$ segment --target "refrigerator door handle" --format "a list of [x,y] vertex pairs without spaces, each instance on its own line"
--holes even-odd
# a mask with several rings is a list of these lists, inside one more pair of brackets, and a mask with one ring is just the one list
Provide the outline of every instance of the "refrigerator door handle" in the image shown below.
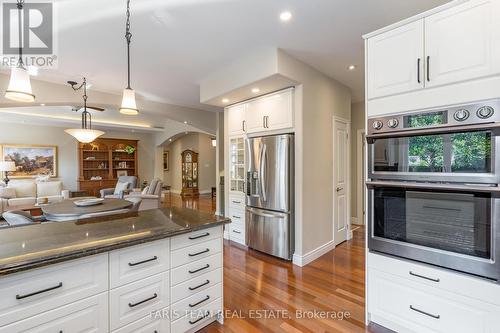
[[267,148],[266,144],[263,144],[261,151],[260,162],[260,168],[259,173],[260,177],[261,193],[262,199],[265,203],[266,199],[266,191],[265,187],[266,181],[265,182],[266,172],[266,168],[265,164],[267,157],[266,146]]
[[258,209],[247,207],[247,211],[258,216],[268,217],[271,218],[286,218],[288,214],[286,213],[275,212]]

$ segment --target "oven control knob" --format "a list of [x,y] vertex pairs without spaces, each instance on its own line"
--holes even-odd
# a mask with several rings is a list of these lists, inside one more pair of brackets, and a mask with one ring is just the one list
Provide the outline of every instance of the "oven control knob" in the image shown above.
[[382,121],[377,120],[375,121],[374,121],[372,125],[373,129],[378,130],[382,129],[383,125]]
[[484,107],[480,107],[477,111],[477,116],[482,119],[486,119],[490,117],[494,114],[494,109],[490,106],[482,106]]
[[394,118],[391,119],[387,121],[389,122],[387,124],[389,128],[396,128],[399,124],[399,123],[398,119]]
[[460,109],[455,112],[453,116],[456,121],[464,121],[469,118],[470,113],[469,112],[469,111],[464,109]]

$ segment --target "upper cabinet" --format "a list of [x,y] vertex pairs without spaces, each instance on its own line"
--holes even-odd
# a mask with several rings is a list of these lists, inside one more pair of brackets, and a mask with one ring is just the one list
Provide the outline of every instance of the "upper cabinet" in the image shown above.
[[229,136],[234,136],[241,135],[245,133],[249,134],[254,133],[284,130],[293,130],[294,125],[293,102],[293,90],[289,89],[257,98],[241,104],[226,108],[228,120],[228,132]]
[[423,20],[420,20],[368,39],[368,55],[367,59],[368,77],[368,98],[383,96],[420,89],[424,87],[423,69],[424,53],[424,25]]
[[471,1],[425,18],[425,39],[426,61],[428,75],[425,85],[429,87],[451,83],[495,74],[500,72],[500,1],[496,0]]
[[228,134],[231,136],[235,136],[244,134],[246,129],[245,119],[245,115],[246,105],[244,104],[240,104],[235,106],[227,108],[228,129]]
[[500,73],[500,22],[498,18],[500,14],[500,0],[472,0],[367,39],[367,86],[369,99],[407,92],[474,79]]

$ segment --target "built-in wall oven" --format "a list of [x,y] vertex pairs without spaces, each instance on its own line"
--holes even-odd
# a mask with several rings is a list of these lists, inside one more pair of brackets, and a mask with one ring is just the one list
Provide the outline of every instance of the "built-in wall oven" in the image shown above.
[[500,105],[498,100],[386,117],[368,119],[369,130],[367,135],[368,149],[368,246],[371,251],[407,258],[499,281],[500,277],[500,164]]

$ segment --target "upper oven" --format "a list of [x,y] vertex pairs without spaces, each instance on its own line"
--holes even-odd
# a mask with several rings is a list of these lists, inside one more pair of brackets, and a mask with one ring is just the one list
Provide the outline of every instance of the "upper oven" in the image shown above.
[[500,113],[500,100],[493,100],[480,103],[415,113],[407,113],[400,115],[372,118],[368,119],[368,178],[375,180],[412,181],[465,183],[478,184],[500,184]]

